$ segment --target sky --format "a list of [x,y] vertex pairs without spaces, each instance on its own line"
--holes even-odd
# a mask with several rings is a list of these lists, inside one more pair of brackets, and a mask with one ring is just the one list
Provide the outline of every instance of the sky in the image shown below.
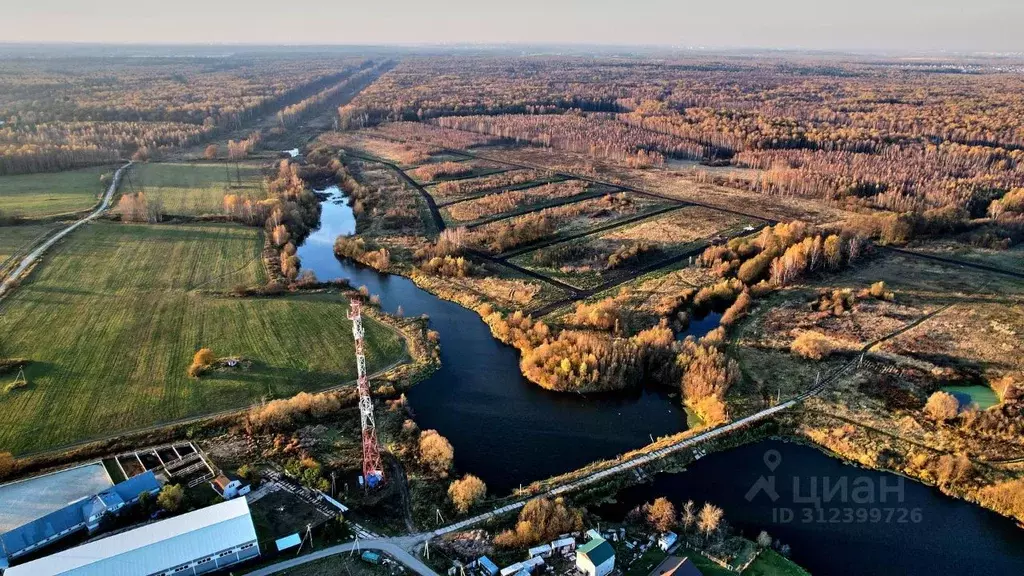
[[251,0],[0,0],[0,42],[176,43],[253,44],[418,44],[489,43],[652,45],[684,47],[894,51],[1024,52],[1024,0],[501,0],[301,0],[294,2]]

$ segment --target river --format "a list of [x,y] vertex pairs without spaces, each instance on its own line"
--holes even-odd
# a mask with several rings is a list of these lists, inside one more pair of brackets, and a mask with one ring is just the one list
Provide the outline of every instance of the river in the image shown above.
[[[677,401],[658,391],[638,390],[623,394],[584,397],[548,392],[526,381],[519,372],[517,351],[496,341],[477,314],[420,289],[410,280],[337,260],[332,251],[335,237],[355,232],[355,218],[337,188],[330,188],[331,197],[323,203],[321,226],[297,249],[303,269],[312,269],[320,280],[343,278],[380,296],[383,309],[394,314],[400,306],[406,315],[426,314],[441,338],[441,368],[406,394],[421,429],[436,429],[453,443],[457,470],[482,477],[492,494],[504,494],[518,485],[570,471],[598,459],[609,458],[648,443],[650,438],[685,430],[686,416]],[[654,483],[628,489],[619,494],[619,503],[601,507],[610,518],[659,495],[669,495],[676,502],[690,498],[723,506],[728,521],[753,538],[762,528],[792,547],[794,559],[816,574],[939,574],[953,569],[962,574],[1024,574],[1024,533],[1004,518],[966,502],[951,499],[926,486],[904,480],[904,502],[886,507],[921,509],[921,523],[876,522],[829,523],[773,522],[772,506],[793,507],[792,477],[865,477],[896,482],[897,476],[854,468],[810,448],[778,442],[766,442],[706,456],[684,473],[659,475]],[[777,450],[782,460],[776,472],[779,498],[774,505],[763,497],[750,503],[743,497],[762,475],[771,475],[762,460],[767,450]],[[710,330],[706,322],[697,322],[691,329]]]
[[[933,488],[889,474],[853,467],[810,447],[778,441],[765,441],[706,456],[687,468],[686,472],[656,475],[652,483],[632,487],[618,493],[615,503],[603,505],[594,510],[603,518],[620,520],[629,509],[664,495],[679,507],[690,498],[699,506],[707,500],[723,508],[726,520],[753,540],[762,529],[792,548],[792,559],[814,574],[880,574],[933,576],[938,574],[1007,575],[1024,573],[1024,532],[1008,519],[970,503],[945,496]],[[825,495],[825,485],[836,486],[844,482],[850,488],[845,499],[838,494],[818,510],[805,498],[814,493],[811,483],[817,483],[817,495]],[[773,502],[767,491],[759,491],[749,501],[746,497],[762,476],[769,480],[774,478],[777,499]],[[874,488],[870,491],[876,503],[854,504],[852,488],[858,484]],[[787,522],[788,514],[784,509],[793,511],[792,520]]]
[[441,369],[406,393],[420,428],[437,430],[455,446],[455,468],[481,477],[493,494],[503,494],[522,484],[567,472],[599,459],[605,459],[645,445],[655,438],[686,429],[686,412],[663,391],[643,390],[587,397],[549,392],[525,380],[518,369],[518,351],[495,340],[483,320],[474,312],[422,290],[407,278],[379,273],[353,263],[339,261],[332,252],[336,236],[355,232],[355,218],[335,186],[326,190],[332,196],[322,204],[321,226],[297,249],[302,268],[313,270],[320,281],[346,277],[354,287],[367,286],[371,294],[379,295],[384,310],[395,314],[400,305],[405,315],[429,315],[431,327],[441,335]]

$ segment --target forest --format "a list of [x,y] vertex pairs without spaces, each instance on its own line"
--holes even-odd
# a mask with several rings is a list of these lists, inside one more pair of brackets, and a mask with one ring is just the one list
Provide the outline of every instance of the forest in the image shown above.
[[93,59],[59,58],[43,60],[15,59],[0,62],[0,175],[63,170],[79,166],[107,163],[134,156],[146,160],[172,148],[193,145],[244,127],[266,114],[281,109],[279,120],[282,124],[290,123],[295,116],[345,90],[347,80],[372,66],[373,61],[353,57],[289,59],[246,57],[212,59],[199,65],[191,58],[162,58],[142,63],[127,59]]
[[756,178],[731,180],[727,183],[765,194],[813,198],[839,204],[856,211],[881,211],[897,214],[944,210],[943,233],[963,233],[973,219],[992,217],[986,228],[974,234],[976,244],[990,246],[1021,241],[1020,213],[1004,209],[1015,202],[1000,200],[1024,183],[1024,78],[992,63],[971,63],[949,66],[849,58],[746,58],[723,56],[695,56],[667,60],[569,58],[488,58],[466,57],[407,59],[355,99],[343,112],[343,125],[356,128],[387,121],[412,120],[516,142],[579,153],[636,167],[660,167],[673,158],[757,169]]

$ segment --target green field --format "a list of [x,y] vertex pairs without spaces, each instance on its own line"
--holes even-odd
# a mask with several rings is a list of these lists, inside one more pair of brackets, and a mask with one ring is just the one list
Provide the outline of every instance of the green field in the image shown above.
[[261,166],[256,163],[147,163],[133,166],[130,176],[130,183],[126,181],[121,187],[122,193],[143,191],[149,199],[160,199],[166,214],[177,215],[191,215],[218,214],[222,212],[224,195],[230,193],[261,199],[267,196],[262,184]]
[[4,270],[5,264],[16,255],[20,254],[36,241],[42,238],[48,233],[60,226],[56,223],[40,224],[9,226],[0,226],[0,273]]
[[25,218],[38,218],[87,210],[97,204],[104,190],[99,176],[114,173],[114,168],[109,166],[88,168],[61,172],[0,176],[0,213],[7,215],[18,215]]
[[[332,294],[262,298],[236,298],[205,293],[266,280],[259,254],[262,241],[260,230],[222,224],[155,226],[96,222],[83,227],[51,252],[27,281],[0,304],[0,357],[26,357],[29,387],[5,392],[6,382],[0,381],[0,450],[35,451],[152,424],[252,404],[264,397],[287,397],[303,390],[315,390],[347,382],[356,376],[347,302]],[[377,370],[403,357],[405,348],[399,335],[370,319],[366,320],[366,349],[369,370]],[[211,347],[217,356],[240,356],[253,363],[247,368],[221,369],[194,381],[185,375],[193,353],[201,347]]]

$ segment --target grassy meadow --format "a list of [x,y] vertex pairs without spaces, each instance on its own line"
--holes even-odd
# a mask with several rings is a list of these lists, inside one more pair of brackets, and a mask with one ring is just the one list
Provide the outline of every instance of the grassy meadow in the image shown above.
[[130,184],[121,186],[121,193],[143,191],[148,199],[161,199],[165,213],[173,215],[188,215],[192,216],[221,213],[225,194],[232,193],[259,199],[266,198],[266,192],[262,185],[261,166],[257,163],[147,163],[135,165],[130,174]]
[[28,247],[59,226],[56,222],[47,224],[39,224],[8,226],[0,226],[0,271],[4,270],[9,260],[20,254]]
[[[28,387],[6,391],[7,382],[0,380],[0,450],[33,451],[176,419],[247,405],[267,396],[276,398],[344,383],[356,377],[347,302],[335,295],[302,295],[271,298],[235,298],[208,293],[266,281],[260,256],[261,230],[223,224],[139,225],[98,222],[83,227],[52,251],[28,280],[0,304],[0,357],[24,357],[32,361],[26,369]],[[403,340],[388,328],[366,318],[366,354],[371,372],[404,357]],[[186,370],[196,349],[210,346],[218,357],[238,356],[247,361],[245,367],[217,369],[198,380],[188,379]]]
[[100,180],[101,175],[114,173],[114,167],[106,166],[50,173],[11,175],[0,176],[0,213],[7,215],[17,215],[27,219],[40,218],[76,212],[89,209],[96,205],[105,188]]

